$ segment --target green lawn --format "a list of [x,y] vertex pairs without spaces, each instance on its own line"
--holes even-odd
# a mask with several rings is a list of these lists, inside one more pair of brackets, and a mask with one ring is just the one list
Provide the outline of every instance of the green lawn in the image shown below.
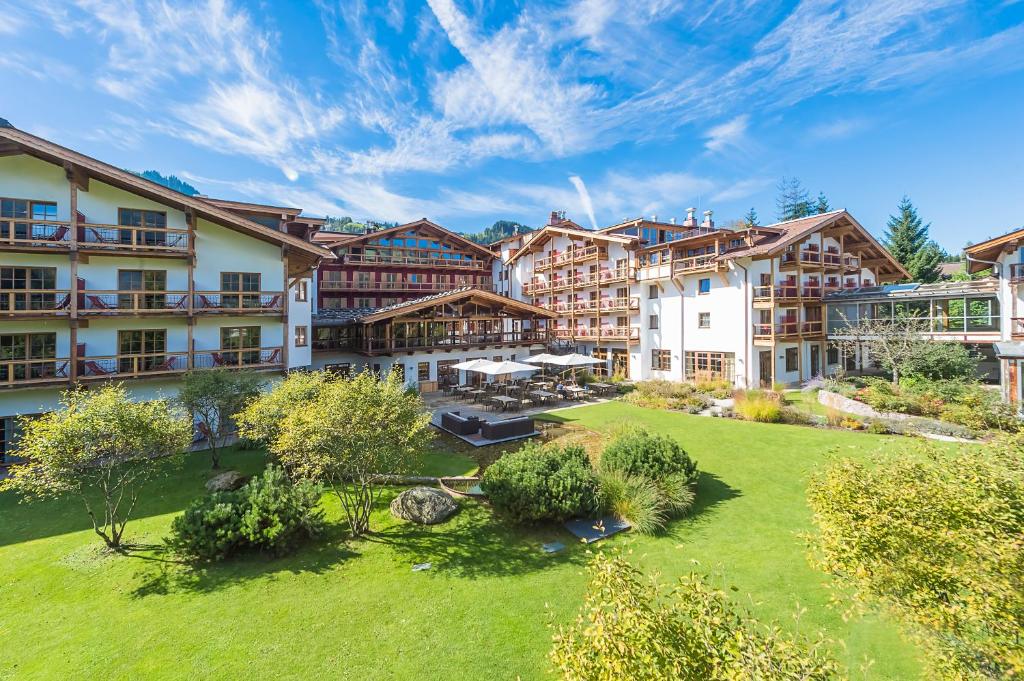
[[[567,622],[578,609],[584,584],[585,548],[573,544],[562,554],[547,557],[538,550],[541,542],[570,539],[560,528],[512,529],[495,520],[486,508],[469,503],[449,524],[424,529],[392,521],[383,505],[373,522],[378,534],[360,542],[346,542],[340,529],[289,559],[244,559],[191,572],[148,552],[137,557],[99,557],[96,540],[76,500],[20,505],[9,495],[0,495],[0,593],[0,635],[8,642],[0,659],[0,678],[64,679],[171,678],[511,679],[545,679],[550,636],[547,621]],[[820,628],[844,644],[836,650],[857,678],[863,659],[874,659],[868,678],[919,678],[918,657],[892,624],[869,616],[844,623],[840,613],[827,607],[826,577],[809,567],[801,534],[811,528],[804,492],[808,472],[823,463],[831,450],[858,458],[880,447],[895,451],[902,441],[865,434],[742,422],[647,410],[615,402],[558,412],[555,416],[598,431],[626,421],[644,424],[677,438],[696,458],[702,471],[696,516],[673,523],[667,536],[652,538],[625,535],[605,544],[631,548],[633,559],[668,578],[694,568],[719,573],[762,618],[779,618],[785,626],[805,631]],[[157,543],[188,500],[202,493],[209,466],[204,455],[193,455],[181,472],[142,505],[130,534],[139,542]],[[455,448],[456,454],[431,453],[423,468],[445,474],[469,473],[476,465],[466,448]],[[254,472],[265,464],[260,452],[230,451],[224,465]],[[324,498],[331,519],[340,515],[335,501]],[[433,570],[413,573],[412,564],[430,561]],[[790,616],[797,607],[805,609],[798,623]]]

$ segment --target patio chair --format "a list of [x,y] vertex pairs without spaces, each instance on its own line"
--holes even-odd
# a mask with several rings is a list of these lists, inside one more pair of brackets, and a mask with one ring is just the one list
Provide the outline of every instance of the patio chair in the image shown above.
[[270,364],[276,364],[281,362],[281,349],[276,349],[270,354],[265,363]]
[[265,309],[279,309],[281,306],[281,300],[282,296],[280,294],[276,294],[265,304],[262,307]]
[[65,295],[63,299],[55,304],[54,309],[57,310],[61,310],[67,308],[70,304],[71,296],[70,298],[70,294]]
[[226,366],[229,364],[220,352],[212,352],[211,356],[214,366]]
[[171,356],[166,358],[162,363],[154,367],[152,371],[156,372],[167,371],[173,371],[175,368],[175,363],[178,358],[175,356]]
[[88,360],[82,363],[85,370],[85,375],[93,375],[97,376],[110,375],[116,372],[105,369],[93,360]]
[[112,309],[103,299],[96,295],[87,295],[86,298],[89,302],[92,309],[105,309],[107,310]]
[[61,225],[55,230],[54,234],[43,239],[49,241],[63,241],[65,237],[69,231],[69,227],[65,225]]

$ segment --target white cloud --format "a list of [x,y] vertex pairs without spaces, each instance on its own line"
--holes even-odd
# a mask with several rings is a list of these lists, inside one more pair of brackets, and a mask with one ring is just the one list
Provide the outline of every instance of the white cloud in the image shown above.
[[720,153],[730,149],[741,149],[746,145],[747,139],[746,134],[749,121],[749,114],[741,114],[726,122],[710,128],[705,134],[705,148],[712,153]]
[[834,140],[847,138],[869,127],[869,122],[862,118],[839,118],[834,120],[826,122],[813,126],[809,131],[809,137],[815,140]]
[[574,186],[578,194],[580,205],[584,212],[588,216],[592,228],[597,229],[598,225],[595,215],[591,197],[582,178],[576,175],[571,175],[569,178],[570,183]]

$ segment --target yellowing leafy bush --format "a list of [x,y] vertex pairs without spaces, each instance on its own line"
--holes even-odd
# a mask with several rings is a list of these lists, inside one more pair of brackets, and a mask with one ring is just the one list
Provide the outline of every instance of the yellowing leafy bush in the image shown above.
[[768,423],[776,423],[782,420],[782,403],[777,397],[758,390],[750,390],[743,392],[737,392],[734,409],[736,414],[746,420]]

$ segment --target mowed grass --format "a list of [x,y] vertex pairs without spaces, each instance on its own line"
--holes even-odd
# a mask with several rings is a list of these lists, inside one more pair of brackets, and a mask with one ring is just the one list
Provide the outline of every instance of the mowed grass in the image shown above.
[[[564,623],[575,617],[584,589],[587,552],[559,527],[509,528],[484,507],[468,502],[450,523],[425,529],[391,520],[385,505],[396,491],[389,491],[373,521],[374,537],[346,542],[336,500],[324,496],[329,519],[335,521],[328,536],[286,559],[247,558],[191,571],[150,550],[131,557],[104,557],[77,499],[21,505],[10,494],[0,495],[0,634],[8,643],[0,660],[0,678],[65,679],[181,679],[185,678],[260,679],[536,679],[548,677],[549,621]],[[765,620],[775,618],[791,630],[808,633],[820,629],[837,641],[836,652],[856,678],[914,679],[922,676],[918,657],[893,624],[873,616],[844,621],[840,612],[828,606],[827,578],[810,567],[802,534],[812,529],[805,497],[807,476],[833,453],[861,458],[879,449],[896,453],[904,442],[897,438],[778,425],[757,424],[648,410],[614,402],[552,413],[551,418],[601,432],[624,422],[640,423],[676,438],[697,460],[702,471],[695,516],[675,522],[665,536],[653,537],[623,535],[602,545],[631,551],[632,559],[667,580],[694,569],[722,575],[720,583],[737,587],[736,597]],[[129,533],[140,543],[156,544],[165,536],[173,516],[204,489],[209,459],[198,453],[142,502]],[[467,474],[476,466],[467,449],[453,446],[454,453],[433,452],[424,460],[424,472]],[[266,464],[263,453],[232,450],[224,466],[254,473]],[[557,539],[570,546],[561,554],[543,555],[539,544]],[[412,572],[413,563],[432,562],[430,571]],[[874,662],[863,677],[859,669],[867,658]]]

